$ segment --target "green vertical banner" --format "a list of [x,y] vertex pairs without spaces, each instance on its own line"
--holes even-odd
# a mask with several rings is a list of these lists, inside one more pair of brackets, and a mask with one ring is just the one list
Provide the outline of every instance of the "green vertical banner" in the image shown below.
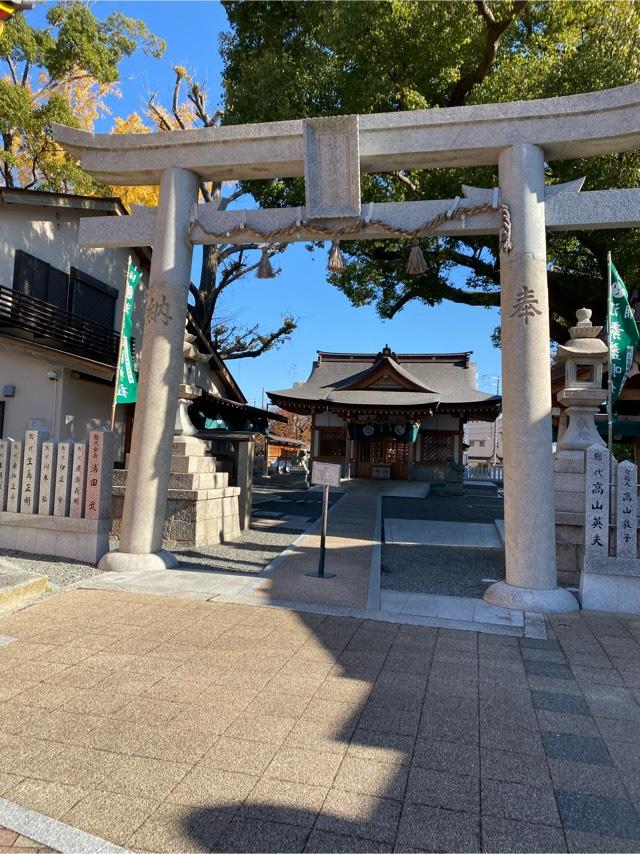
[[616,402],[620,394],[628,373],[632,367],[640,336],[632,308],[629,303],[628,292],[614,265],[610,262],[611,290],[609,310],[609,334],[610,364],[612,388],[612,403]]
[[124,301],[122,322],[120,355],[116,379],[116,393],[115,404],[136,403],[138,382],[134,371],[131,344],[131,339],[133,331],[133,315],[136,290],[141,280],[142,271],[130,262],[128,269]]

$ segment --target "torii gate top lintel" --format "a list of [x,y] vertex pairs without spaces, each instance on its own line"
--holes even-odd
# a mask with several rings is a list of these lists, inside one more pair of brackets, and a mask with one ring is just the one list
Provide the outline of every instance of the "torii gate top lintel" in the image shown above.
[[336,127],[340,122],[345,133],[349,122],[355,131],[360,171],[375,172],[419,168],[441,168],[497,164],[501,150],[524,141],[541,146],[547,159],[571,159],[640,148],[640,83],[612,89],[547,99],[354,116],[189,129],[147,134],[94,134],[55,124],[54,138],[81,160],[84,169],[103,182],[117,184],[158,184],[163,170],[174,165],[196,172],[202,179],[227,180],[301,176],[305,174],[305,128]]

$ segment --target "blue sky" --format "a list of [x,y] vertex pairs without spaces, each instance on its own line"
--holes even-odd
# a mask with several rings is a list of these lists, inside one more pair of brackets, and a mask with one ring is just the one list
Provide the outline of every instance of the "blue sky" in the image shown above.
[[[442,352],[473,350],[479,374],[487,378],[500,374],[500,352],[492,347],[489,336],[499,322],[498,310],[464,306],[446,302],[434,308],[412,303],[390,321],[381,321],[373,307],[353,308],[345,296],[326,282],[326,251],[310,253],[300,244],[290,247],[277,259],[282,271],[276,279],[260,280],[251,276],[233,285],[225,299],[223,313],[236,317],[239,323],[250,325],[260,322],[267,328],[277,328],[282,313],[289,312],[299,319],[299,327],[290,341],[277,350],[255,359],[233,360],[228,364],[249,400],[260,403],[263,388],[281,389],[307,377],[317,350],[376,352],[386,344],[398,352]],[[218,52],[218,34],[227,28],[224,8],[217,2],[185,0],[158,2],[132,0],[116,3],[99,0],[93,3],[94,13],[103,18],[115,9],[144,20],[150,30],[167,41],[166,53],[160,61],[140,54],[122,63],[121,98],[110,103],[113,115],[125,116],[135,111],[143,112],[149,92],[158,92],[160,99],[171,92],[174,78],[172,65],[183,64],[201,81],[207,82],[213,107],[219,99],[222,65]],[[114,119],[107,116],[98,123],[97,130],[108,131]],[[480,379],[481,388],[495,390],[495,380]],[[199,273],[199,253],[196,249],[193,276],[197,282]],[[45,10],[41,7],[31,13],[39,24]]]

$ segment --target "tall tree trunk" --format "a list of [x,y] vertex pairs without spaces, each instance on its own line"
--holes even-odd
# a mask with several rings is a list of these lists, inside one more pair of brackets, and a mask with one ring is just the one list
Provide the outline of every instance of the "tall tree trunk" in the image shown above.
[[203,254],[199,288],[199,301],[196,307],[196,321],[205,334],[210,338],[212,321],[216,300],[216,286],[219,261],[219,253],[217,245],[203,245]]
[[[13,188],[15,186],[15,182],[12,170],[10,158],[4,160],[4,165],[3,172],[6,186],[9,188]],[[3,143],[5,152],[11,155],[13,146],[13,140],[14,138],[12,133],[7,132],[2,134]]]

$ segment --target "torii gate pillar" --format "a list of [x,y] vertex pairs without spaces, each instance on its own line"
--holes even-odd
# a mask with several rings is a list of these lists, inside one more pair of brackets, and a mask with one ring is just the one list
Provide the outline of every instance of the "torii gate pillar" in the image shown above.
[[555,543],[554,477],[552,464],[551,395],[549,350],[550,332],[549,328],[544,190],[544,152],[539,146],[523,143],[504,149],[499,156],[499,173],[502,199],[509,206],[512,223],[512,250],[500,256],[503,401],[503,437],[505,480],[505,540],[506,581],[493,584],[484,596],[488,601],[500,606],[540,612],[566,612],[579,609],[577,600],[567,591],[557,586]]
[[187,237],[190,211],[198,196],[199,178],[195,173],[178,167],[169,167],[162,171],[145,318],[144,342],[142,347],[138,393],[124,506],[119,551],[105,554],[98,567],[103,570],[148,569],[177,566],[177,561],[172,554],[161,549],[177,402],[176,392],[182,374],[184,327],[193,248]]

